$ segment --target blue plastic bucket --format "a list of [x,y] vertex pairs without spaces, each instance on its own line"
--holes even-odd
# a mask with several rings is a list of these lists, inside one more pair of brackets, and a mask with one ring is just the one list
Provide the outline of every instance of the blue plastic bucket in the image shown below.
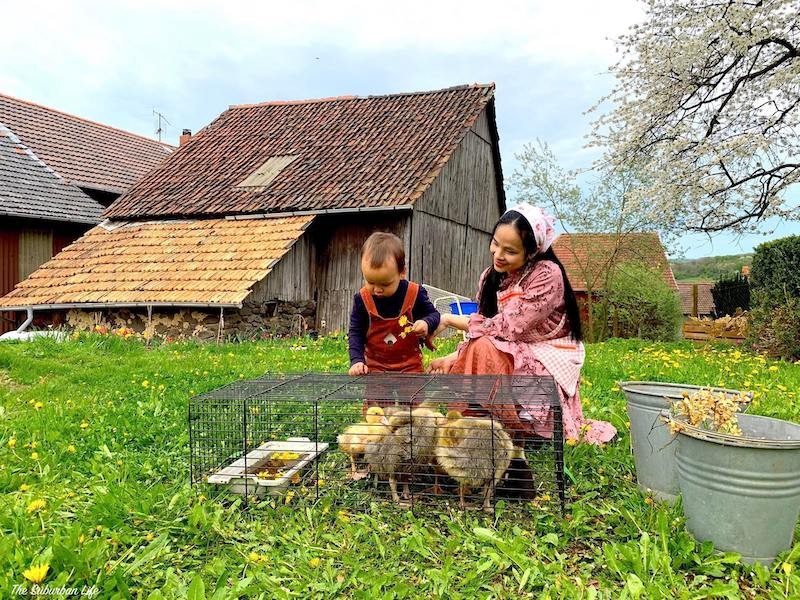
[[467,302],[456,302],[450,303],[450,307],[452,314],[457,315],[469,315],[478,312],[478,303],[469,301]]

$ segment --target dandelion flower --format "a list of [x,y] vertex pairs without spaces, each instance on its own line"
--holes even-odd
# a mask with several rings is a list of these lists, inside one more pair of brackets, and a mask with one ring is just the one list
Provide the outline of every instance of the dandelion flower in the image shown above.
[[150,384],[148,380],[143,380],[141,384],[143,388],[148,388]]
[[17,442],[16,438],[10,438],[7,443],[8,447],[12,449],[15,448]]
[[73,445],[71,444],[67,447],[67,451],[70,453],[75,453],[76,451],[76,447]]
[[46,507],[46,501],[42,499],[36,499],[29,503],[26,510],[28,514],[32,514],[38,512]]
[[30,488],[28,484],[23,483],[23,484],[20,485],[19,490],[21,492],[25,492],[29,490]]
[[38,452],[32,452],[31,455],[31,459],[33,460],[37,460],[39,459],[39,455]]
[[44,406],[42,402],[41,401],[37,401],[36,403],[35,401],[34,407],[36,410],[40,410]]
[[36,584],[41,583],[45,578],[49,570],[49,564],[46,563],[30,567],[23,572],[23,576],[29,581]]
[[309,560],[309,564],[312,568],[316,568],[320,566],[321,560],[317,557],[315,557]]
[[86,429],[89,427],[89,423],[85,420],[81,422],[80,427],[80,428],[85,430]]

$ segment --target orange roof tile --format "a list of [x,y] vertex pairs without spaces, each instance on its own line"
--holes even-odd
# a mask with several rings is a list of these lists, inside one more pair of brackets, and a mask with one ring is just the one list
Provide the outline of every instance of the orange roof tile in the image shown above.
[[245,299],[254,284],[267,276],[273,266],[291,247],[312,220],[312,215],[282,218],[241,220],[211,219],[202,220],[117,223],[111,231],[101,225],[92,229],[41,267],[0,300],[0,307],[17,307],[81,303],[94,304],[130,303],[161,304],[165,303],[238,305]]
[[562,234],[554,241],[553,249],[565,268],[571,285],[575,291],[585,291],[590,288],[597,289],[599,284],[599,277],[615,261],[639,260],[645,264],[662,271],[664,282],[677,291],[678,287],[659,237],[656,233],[644,232],[624,234],[621,238],[614,234],[592,233]]
[[[263,103],[230,107],[106,210],[105,217],[120,219],[170,216],[238,214],[342,209],[360,207],[386,208],[413,203],[427,189],[494,95],[494,84],[455,87],[438,91],[367,97],[343,97],[320,100]],[[240,184],[273,157],[296,157],[264,187],[248,187]]]
[[46,164],[69,183],[85,188],[122,193],[170,154],[173,148],[166,144],[151,139],[16,98],[0,94],[0,123],[7,127]]

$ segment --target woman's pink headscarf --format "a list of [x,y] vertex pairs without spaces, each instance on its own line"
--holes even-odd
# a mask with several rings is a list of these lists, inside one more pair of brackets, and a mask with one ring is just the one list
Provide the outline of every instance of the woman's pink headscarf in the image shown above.
[[547,251],[551,246],[557,235],[554,227],[555,221],[554,217],[541,208],[524,203],[521,203],[508,210],[518,212],[524,216],[530,225],[533,232],[537,247],[537,254],[541,254]]

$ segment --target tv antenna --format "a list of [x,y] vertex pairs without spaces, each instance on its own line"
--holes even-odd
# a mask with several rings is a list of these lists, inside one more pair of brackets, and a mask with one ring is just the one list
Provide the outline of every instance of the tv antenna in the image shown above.
[[157,128],[155,133],[157,134],[159,143],[162,140],[162,135],[166,132],[163,124],[170,125],[171,124],[162,113],[153,108],[153,116],[157,117]]

